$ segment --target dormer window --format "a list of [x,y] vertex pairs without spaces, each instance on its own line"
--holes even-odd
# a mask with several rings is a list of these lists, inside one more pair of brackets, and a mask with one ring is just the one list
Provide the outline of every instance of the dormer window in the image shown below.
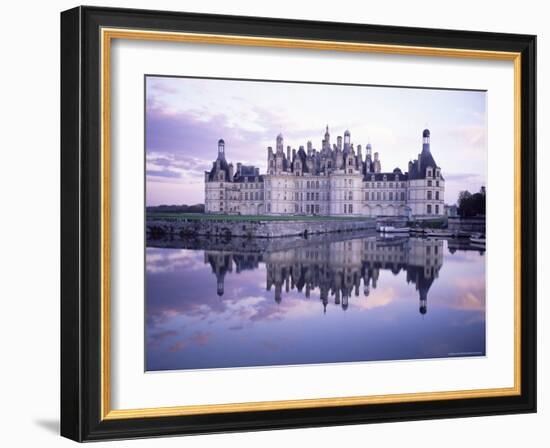
[[387,176],[385,174],[383,177],[383,181],[386,181],[387,180]]
[[436,177],[439,178],[440,176],[440,171],[438,168],[436,171]]
[[427,177],[432,177],[432,172],[431,168],[428,168],[427,171]]

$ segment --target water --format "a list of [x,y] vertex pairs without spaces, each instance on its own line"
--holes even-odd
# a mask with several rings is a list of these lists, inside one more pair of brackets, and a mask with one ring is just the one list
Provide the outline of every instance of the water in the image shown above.
[[404,238],[381,239],[375,235],[364,234],[343,236],[331,234],[308,239],[242,240],[195,239],[187,241],[148,241],[146,252],[146,365],[147,371],[394,360],[403,360],[485,355],[485,254],[467,244],[436,239]]

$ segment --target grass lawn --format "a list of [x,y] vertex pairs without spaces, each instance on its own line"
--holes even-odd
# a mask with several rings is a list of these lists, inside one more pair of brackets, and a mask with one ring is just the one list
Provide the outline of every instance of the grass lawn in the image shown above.
[[156,219],[174,219],[178,220],[182,219],[197,220],[215,220],[238,221],[293,221],[300,220],[313,221],[336,220],[348,221],[351,220],[369,220],[372,218],[362,217],[316,216],[278,216],[256,215],[223,215],[192,213],[183,213],[147,212],[147,218]]

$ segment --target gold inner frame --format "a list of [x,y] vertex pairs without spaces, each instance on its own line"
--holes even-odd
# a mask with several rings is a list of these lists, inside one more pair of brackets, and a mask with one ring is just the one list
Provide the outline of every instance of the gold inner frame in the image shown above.
[[[509,396],[521,394],[521,322],[520,318],[521,306],[521,248],[520,244],[521,228],[521,53],[460,49],[312,40],[268,38],[224,35],[151,31],[128,29],[101,28],[101,212],[101,340],[101,373],[101,419],[120,419],[253,411],[295,409],[388,403]],[[110,328],[110,130],[110,51],[112,39],[121,39],[264,47],[374,53],[514,61],[514,67],[514,289],[514,387],[449,391],[307,399],[164,407],[129,409],[111,409]]]

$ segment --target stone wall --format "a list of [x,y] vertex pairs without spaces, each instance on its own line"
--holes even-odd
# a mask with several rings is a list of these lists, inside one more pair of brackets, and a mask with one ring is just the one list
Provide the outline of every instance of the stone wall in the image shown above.
[[176,217],[172,218],[148,218],[146,224],[148,237],[171,235],[182,236],[191,236],[196,235],[222,237],[269,238],[288,236],[305,236],[317,234],[336,232],[345,232],[376,229],[376,223],[375,219],[353,220],[334,219],[318,220],[278,220],[254,221],[217,218],[199,219],[182,219]]
[[486,229],[486,224],[485,217],[466,218],[454,217],[448,217],[448,229],[452,231],[463,231],[485,233]]

